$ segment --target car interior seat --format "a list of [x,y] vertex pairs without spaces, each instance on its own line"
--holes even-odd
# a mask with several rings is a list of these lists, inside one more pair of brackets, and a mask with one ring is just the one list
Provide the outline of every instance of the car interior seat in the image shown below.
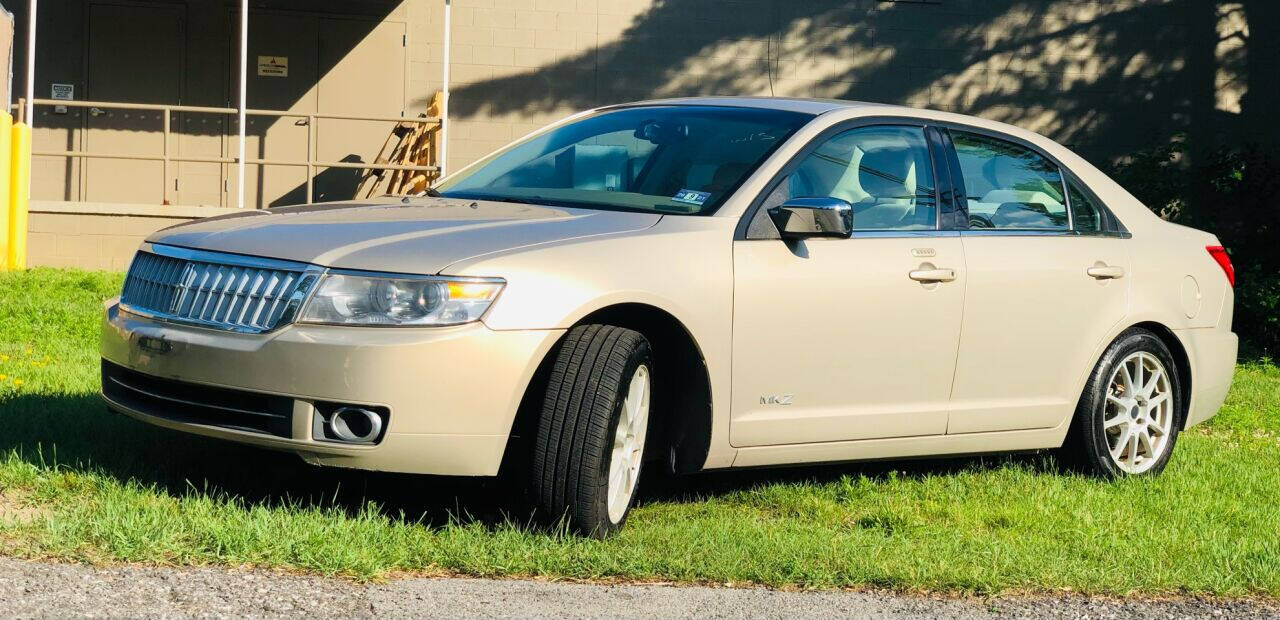
[[853,205],[855,226],[859,229],[882,229],[899,228],[914,224],[916,209],[916,173],[914,159],[908,149],[894,146],[885,146],[864,150],[856,147],[848,169],[830,195],[849,201]]

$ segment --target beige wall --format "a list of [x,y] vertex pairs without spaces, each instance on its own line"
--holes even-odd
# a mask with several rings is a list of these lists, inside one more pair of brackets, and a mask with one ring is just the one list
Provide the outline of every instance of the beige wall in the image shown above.
[[[738,94],[845,98],[938,108],[1010,122],[1049,135],[1101,165],[1185,133],[1204,146],[1243,139],[1280,139],[1268,116],[1280,105],[1280,46],[1280,4],[1271,0],[939,0],[930,3],[848,0],[453,0],[452,91],[448,165],[454,170],[553,119],[596,105],[657,97]],[[440,86],[443,15],[442,0],[266,0],[255,3],[255,11],[357,16],[404,22],[407,31],[406,72],[385,78],[403,80],[406,111],[421,110]],[[153,213],[135,217],[63,214],[33,215],[32,264],[70,263],[120,269],[122,252],[148,227],[162,224]],[[187,21],[183,104],[226,105],[228,96],[230,13],[234,1],[174,0],[162,4],[183,6]],[[45,94],[51,82],[71,82],[84,89],[86,8],[99,0],[44,0],[37,91]],[[47,146],[75,144],[76,134],[43,111],[37,119],[37,141]],[[74,164],[43,157],[35,169],[57,188]],[[233,139],[205,135],[190,142],[199,148],[226,151]],[[384,128],[368,128],[351,143],[382,140]],[[74,191],[45,191],[38,198],[81,200]]]

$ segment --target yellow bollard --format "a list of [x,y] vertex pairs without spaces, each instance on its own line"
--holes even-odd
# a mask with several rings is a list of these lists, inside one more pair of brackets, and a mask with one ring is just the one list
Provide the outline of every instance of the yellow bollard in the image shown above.
[[28,210],[30,194],[31,148],[31,127],[24,123],[15,123],[12,128],[12,135],[9,189],[9,245],[7,253],[9,269],[20,270],[26,268],[26,250],[28,231]]
[[11,147],[10,143],[12,134],[12,116],[6,112],[0,112],[0,271],[7,271],[9,263],[8,251],[10,232],[10,221],[9,204]]

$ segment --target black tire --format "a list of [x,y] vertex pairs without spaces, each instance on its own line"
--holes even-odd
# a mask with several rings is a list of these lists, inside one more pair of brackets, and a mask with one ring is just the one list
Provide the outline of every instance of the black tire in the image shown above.
[[650,344],[641,333],[620,327],[605,325],[583,325],[571,329],[560,346],[549,378],[535,437],[529,481],[530,497],[539,513],[553,525],[563,520],[572,532],[603,539],[623,526],[629,509],[616,520],[610,518],[608,507],[608,477],[613,440],[630,380],[641,364],[647,365],[652,378],[653,368]]
[[[1073,468],[1084,473],[1107,479],[1114,479],[1132,476],[1157,476],[1166,466],[1176,445],[1177,436],[1183,423],[1184,405],[1182,401],[1181,380],[1176,363],[1164,342],[1152,332],[1139,328],[1133,328],[1119,335],[1104,352],[1085,385],[1067,439],[1062,448],[1062,459]],[[1169,396],[1171,411],[1167,442],[1162,451],[1144,471],[1135,473],[1124,469],[1111,452],[1111,439],[1125,430],[1115,428],[1110,437],[1105,427],[1107,394],[1114,389],[1111,380],[1119,365],[1138,352],[1147,353],[1158,360],[1169,379]]]

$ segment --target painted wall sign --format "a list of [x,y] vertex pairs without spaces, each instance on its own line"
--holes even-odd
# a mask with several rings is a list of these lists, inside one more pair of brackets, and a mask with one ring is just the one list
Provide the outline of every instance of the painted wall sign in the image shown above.
[[289,67],[289,58],[277,56],[258,56],[257,65],[257,72],[258,76],[267,77],[288,77]]
[[57,100],[65,100],[67,101],[74,100],[74,85],[72,84],[53,83],[51,89],[51,98]]

